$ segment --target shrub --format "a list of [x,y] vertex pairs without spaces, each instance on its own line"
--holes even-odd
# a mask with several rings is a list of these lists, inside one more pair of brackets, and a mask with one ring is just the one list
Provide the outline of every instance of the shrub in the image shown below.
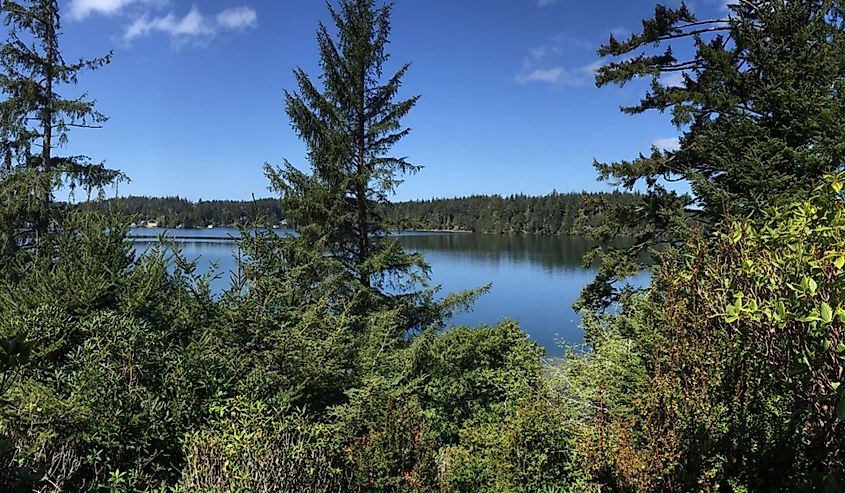
[[[627,417],[602,414],[606,419],[594,421],[592,448],[613,451],[602,459],[585,465],[618,488],[653,491],[726,490],[760,490],[775,484],[786,489],[842,487],[840,471],[845,470],[845,389],[841,385],[844,373],[845,284],[841,269],[845,268],[845,205],[840,194],[845,177],[831,177],[807,201],[767,210],[754,217],[728,219],[713,237],[700,236],[691,240],[685,249],[667,253],[654,274],[653,286],[641,297],[634,297],[635,310],[613,320],[603,328],[629,338],[648,380],[635,391]],[[604,409],[614,400],[597,398],[598,405]]]
[[207,427],[189,433],[185,442],[186,463],[181,484],[186,491],[220,492],[243,491],[261,492],[280,491],[315,492],[344,491],[348,489],[349,478],[346,472],[333,463],[334,452],[331,448],[327,426],[309,423],[301,413],[286,413],[272,409],[262,403],[236,398],[212,408],[217,418]]

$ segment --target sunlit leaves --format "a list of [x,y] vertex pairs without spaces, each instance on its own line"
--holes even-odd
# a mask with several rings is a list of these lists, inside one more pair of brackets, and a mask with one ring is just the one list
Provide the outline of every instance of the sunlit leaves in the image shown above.
[[[839,421],[845,408],[842,383],[845,372],[845,279],[841,274],[845,264],[845,224],[842,220],[845,204],[835,188],[826,184],[831,180],[845,181],[845,174],[823,180],[808,199],[766,208],[752,215],[727,219],[718,225],[716,235],[695,237],[681,253],[665,256],[662,268],[655,275],[661,295],[667,297],[654,330],[665,337],[661,343],[668,345],[664,357],[678,365],[671,374],[686,386],[701,373],[712,375],[713,380],[701,379],[702,392],[711,392],[721,405],[755,406],[754,422],[781,427],[787,418],[797,420],[794,431],[810,450],[834,462],[845,453]],[[745,430],[752,433],[743,440],[759,440],[765,431],[755,426]],[[716,366],[724,364],[724,374],[696,364]],[[723,396],[708,386],[727,385]],[[756,389],[753,397],[729,394],[751,392],[747,386]],[[706,321],[684,312],[707,313]],[[715,413],[705,419],[720,419]],[[780,405],[779,411],[767,414]]]
[[[845,32],[841,28],[841,2],[782,2],[765,0],[731,3],[716,17],[699,19],[682,4],[676,7],[657,6],[652,16],[643,21],[641,30],[623,39],[613,36],[599,51],[604,63],[596,72],[596,85],[623,85],[640,78],[646,89],[640,98],[622,110],[632,115],[652,111],[671,115],[678,132],[679,148],[670,150],[654,149],[617,162],[595,162],[599,179],[624,188],[642,190],[655,203],[676,193],[666,183],[682,182],[690,197],[664,208],[631,208],[626,215],[607,215],[608,221],[620,225],[639,224],[653,230],[641,237],[644,244],[681,244],[690,231],[676,226],[686,221],[711,233],[726,214],[748,215],[804,198],[826,174],[837,172],[845,160],[845,121],[841,117],[845,99],[842,81],[845,70]],[[824,186],[837,195],[842,192],[845,180],[833,176]],[[740,242],[746,231],[736,228],[725,231],[733,243]],[[807,233],[794,231],[796,241]],[[804,211],[809,219],[816,213],[811,209]],[[630,254],[634,261],[644,248]],[[594,294],[614,291],[593,289]],[[842,220],[832,217],[830,225]],[[603,277],[614,280],[612,272]]]

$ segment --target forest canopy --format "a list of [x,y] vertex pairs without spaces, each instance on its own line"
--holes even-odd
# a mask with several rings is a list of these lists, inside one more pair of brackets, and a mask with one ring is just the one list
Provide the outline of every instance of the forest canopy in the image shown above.
[[[584,201],[592,197],[606,197],[611,203],[634,204],[638,195],[630,193],[553,193],[543,196],[529,196],[521,194],[507,196],[485,195],[446,199],[435,199],[392,202],[382,206],[386,224],[389,230],[462,231],[489,233],[562,235],[576,234],[579,230],[578,221]],[[266,198],[248,201],[210,200],[193,202],[179,197],[160,198],[131,196],[97,202],[92,206],[101,211],[116,209],[128,216],[140,227],[154,221],[158,227],[172,228],[179,227],[191,228],[211,225],[232,227],[242,224],[269,226],[286,224],[284,210],[278,199]]]

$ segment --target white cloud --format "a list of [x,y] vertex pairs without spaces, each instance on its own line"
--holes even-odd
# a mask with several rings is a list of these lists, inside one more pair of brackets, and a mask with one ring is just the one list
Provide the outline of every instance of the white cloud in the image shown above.
[[563,64],[556,60],[572,49],[583,50],[592,50],[596,47],[590,41],[574,37],[564,33],[559,33],[547,38],[543,44],[531,48],[523,60],[522,66],[515,78],[519,83],[539,82],[556,83],[560,82],[571,85],[580,85],[589,81],[593,76],[596,68],[601,64],[597,61],[585,66],[572,69],[566,68]]
[[680,143],[678,137],[669,137],[665,138],[660,138],[655,140],[651,145],[665,151],[675,151],[680,149]]
[[255,27],[257,20],[257,16],[256,11],[248,7],[238,7],[227,9],[217,14],[216,18],[217,24],[223,28],[230,29],[244,29],[248,27]]
[[178,20],[172,12],[164,16],[151,19],[146,15],[137,19],[129,26],[124,34],[125,40],[132,40],[136,38],[145,36],[155,31],[165,32],[174,37],[185,36],[199,36],[212,34],[213,29],[195,6],[182,18]]
[[206,45],[221,31],[243,30],[257,26],[257,13],[253,8],[242,6],[228,8],[215,14],[204,14],[195,4],[183,17],[173,12],[162,12],[163,8],[171,4],[173,0],[69,0],[67,15],[74,20],[81,21],[92,15],[118,16],[128,21],[122,36],[124,41],[128,42],[157,33],[162,33],[172,38],[178,44],[190,43],[201,46]]
[[538,0],[537,6],[542,7],[543,7],[555,4],[558,0]]
[[665,86],[670,87],[684,87],[684,72],[672,72],[663,74],[660,78],[660,82]]
[[562,67],[551,67],[553,68],[536,69],[530,72],[523,74],[519,74],[516,78],[518,82],[523,83],[534,82],[538,81],[543,82],[556,82],[566,75],[566,70]]
[[560,66],[541,68],[525,71],[516,76],[516,81],[522,84],[534,82],[557,83],[574,86],[587,84],[593,80],[596,71],[603,63],[599,60],[580,67],[570,69]]
[[71,0],[68,9],[68,14],[71,19],[76,20],[82,20],[93,14],[97,14],[110,16],[118,14],[131,4],[142,3],[162,3],[167,0]]
[[179,18],[171,12],[166,15],[152,18],[146,14],[134,20],[126,29],[123,36],[125,41],[131,41],[157,32],[166,34],[178,42],[192,41],[199,44],[203,44],[222,30],[241,30],[256,26],[257,20],[257,13],[250,7],[239,7],[227,9],[214,16],[205,15],[194,5],[184,17]]

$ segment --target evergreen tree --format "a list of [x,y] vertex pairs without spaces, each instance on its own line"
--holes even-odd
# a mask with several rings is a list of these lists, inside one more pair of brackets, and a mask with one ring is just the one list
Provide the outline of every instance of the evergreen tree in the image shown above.
[[[845,36],[841,2],[828,0],[746,0],[729,4],[729,14],[723,18],[699,20],[683,3],[678,9],[656,6],[654,17],[643,22],[643,30],[622,42],[613,37],[600,50],[601,56],[620,57],[600,68],[596,77],[597,86],[616,84],[621,86],[636,78],[651,79],[651,86],[639,104],[622,109],[626,113],[637,114],[652,110],[669,113],[682,135],[678,150],[652,149],[651,153],[629,161],[595,164],[601,178],[630,190],[643,183],[648,190],[637,207],[621,207],[599,201],[585,209],[586,217],[601,216],[589,229],[592,235],[605,242],[625,230],[641,229],[636,245],[626,252],[608,250],[597,280],[585,292],[585,303],[600,307],[614,296],[609,284],[638,270],[636,256],[649,246],[684,239],[691,222],[708,227],[729,212],[751,213],[773,203],[782,203],[809,193],[822,176],[840,168],[845,159],[845,121],[841,118],[845,103]],[[676,194],[666,182],[688,183],[692,194]]]
[[[323,88],[319,89],[302,69],[294,70],[299,92],[286,92],[286,111],[296,132],[306,143],[312,173],[306,175],[287,161],[282,169],[265,168],[274,188],[283,193],[282,204],[289,224],[301,234],[292,244],[310,251],[318,250],[339,264],[342,278],[363,289],[366,298],[385,299],[385,290],[396,285],[409,286],[405,281],[419,279],[414,273],[425,273],[427,269],[420,256],[403,252],[397,241],[385,236],[385,226],[381,211],[403,175],[421,169],[404,158],[391,156],[388,151],[411,130],[402,126],[400,121],[414,106],[419,97],[397,100],[397,95],[409,65],[403,65],[389,78],[383,78],[384,65],[390,57],[385,51],[390,31],[389,17],[393,4],[376,5],[375,0],[344,0],[336,7],[328,6],[337,31],[336,39],[322,23],[317,32]],[[317,275],[327,275],[328,268]]]
[[122,177],[120,173],[106,169],[101,163],[92,163],[86,156],[58,156],[54,151],[67,143],[70,128],[97,127],[107,119],[94,109],[94,101],[83,95],[79,97],[64,97],[58,91],[64,86],[75,85],[80,71],[97,69],[108,63],[112,55],[69,63],[63,59],[60,42],[61,30],[59,6],[57,0],[32,0],[25,2],[4,0],[0,6],[8,36],[0,48],[0,92],[4,96],[0,106],[0,193],[2,234],[6,237],[0,246],[0,254],[14,252],[19,246],[38,244],[42,246],[51,223],[58,220],[58,211],[53,202],[54,189],[63,185],[84,187],[88,193]]

